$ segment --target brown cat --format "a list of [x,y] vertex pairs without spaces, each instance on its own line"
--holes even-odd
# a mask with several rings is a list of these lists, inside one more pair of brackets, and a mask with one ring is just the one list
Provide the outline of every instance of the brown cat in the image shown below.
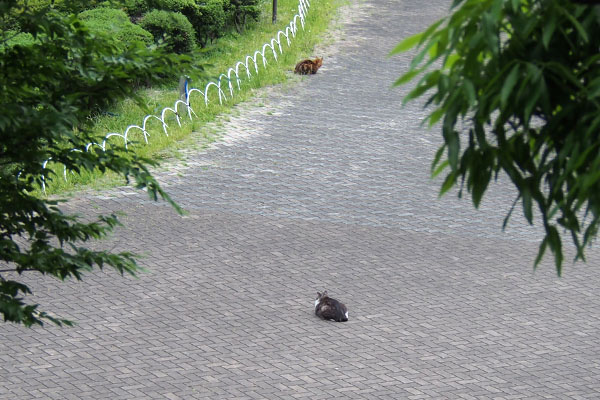
[[322,66],[323,57],[319,58],[318,57],[313,60],[307,59],[299,62],[295,67],[295,73],[303,75],[316,74],[317,70]]

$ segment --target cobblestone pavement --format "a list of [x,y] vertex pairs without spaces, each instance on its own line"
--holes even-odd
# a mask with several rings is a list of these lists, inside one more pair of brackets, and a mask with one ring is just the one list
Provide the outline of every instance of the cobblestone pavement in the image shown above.
[[[37,300],[59,315],[78,321],[76,328],[26,328],[5,324],[0,327],[0,399],[292,399],[296,398],[427,399],[453,398],[476,399],[600,399],[600,274],[598,249],[590,251],[588,264],[566,265],[563,278],[557,279],[549,256],[534,273],[531,269],[541,231],[526,225],[517,211],[506,233],[500,230],[515,193],[502,181],[492,187],[479,211],[467,200],[458,200],[454,194],[437,199],[439,183],[428,180],[429,165],[440,140],[440,133],[419,128],[424,114],[418,105],[399,107],[404,90],[389,87],[409,63],[409,56],[385,57],[400,39],[420,30],[446,12],[446,2],[370,0],[349,6],[353,13],[334,45],[321,49],[325,62],[319,73],[289,87],[269,92],[262,107],[248,107],[221,128],[227,134],[222,142],[159,174],[171,194],[189,213],[181,218],[166,204],[147,202],[142,195],[125,188],[73,199],[69,207],[79,212],[125,211],[124,225],[105,246],[143,253],[142,265],[148,269],[138,279],[120,278],[111,271],[90,274],[83,283],[56,283],[52,280],[32,280]],[[313,299],[322,288],[348,305],[350,320],[346,323],[323,322],[313,315]]]

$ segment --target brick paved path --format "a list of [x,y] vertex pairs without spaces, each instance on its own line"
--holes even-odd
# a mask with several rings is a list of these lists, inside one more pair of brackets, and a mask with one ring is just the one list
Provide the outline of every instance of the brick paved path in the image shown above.
[[[388,51],[403,37],[420,30],[445,12],[444,2],[370,0],[361,4],[335,47],[324,50],[325,64],[318,74],[268,96],[263,107],[246,109],[223,128],[231,136],[203,154],[191,155],[186,165],[160,174],[173,195],[190,213],[180,218],[166,205],[150,203],[127,188],[72,200],[71,207],[80,212],[124,210],[127,228],[119,230],[109,245],[146,254],[142,264],[149,270],[138,279],[122,278],[111,272],[92,274],[82,283],[55,284],[53,280],[32,282],[40,302],[60,315],[79,321],[76,328],[27,329],[10,325],[0,325],[0,399],[228,399],[361,398],[366,399],[515,398],[600,399],[600,313],[598,251],[591,251],[588,265],[566,266],[564,278],[557,280],[549,257],[535,274],[531,270],[540,230],[525,226],[519,212],[506,234],[499,229],[515,193],[501,184],[493,186],[479,212],[453,195],[437,200],[438,182],[428,181],[429,163],[440,141],[439,134],[418,128],[424,114],[416,104],[400,110],[401,91],[389,85],[406,67],[408,57],[385,58]],[[321,321],[311,313],[315,292],[325,288],[348,305],[351,320],[343,325]]]

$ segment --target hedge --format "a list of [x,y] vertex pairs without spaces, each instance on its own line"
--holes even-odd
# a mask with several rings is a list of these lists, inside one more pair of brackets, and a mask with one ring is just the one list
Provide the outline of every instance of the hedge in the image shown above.
[[96,9],[85,11],[79,14],[79,17],[92,32],[109,35],[115,38],[122,47],[126,49],[136,42],[142,42],[146,44],[151,44],[154,38],[152,34],[141,27],[132,23],[125,12],[121,10],[106,8],[96,8]]
[[171,51],[179,54],[189,52],[193,50],[195,46],[195,33],[191,23],[184,15],[178,12],[174,12],[162,10],[154,10],[144,15],[139,24],[153,35],[155,41],[165,40],[167,47]]

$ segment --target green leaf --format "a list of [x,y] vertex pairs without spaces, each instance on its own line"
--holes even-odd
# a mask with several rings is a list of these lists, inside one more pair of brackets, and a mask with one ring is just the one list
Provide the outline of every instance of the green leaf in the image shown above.
[[413,78],[421,73],[422,73],[425,68],[421,68],[417,69],[412,69],[410,70],[399,78],[394,82],[393,86],[398,86],[403,85],[407,83],[413,79]]
[[[420,65],[423,60],[425,56],[430,54],[432,48],[436,46],[440,38],[435,37],[430,40],[424,48],[415,55],[411,61],[410,66],[411,69],[415,68]],[[426,66],[430,65],[433,60],[430,58]]]
[[453,171],[458,170],[458,163],[460,147],[460,142],[458,132],[456,132],[450,124],[451,123],[447,123],[448,117],[447,115],[444,122],[443,133],[444,139],[447,146],[448,152],[448,160]]
[[541,70],[535,65],[531,63],[527,63],[525,70],[525,77],[520,88],[517,96],[522,99],[522,97],[526,99],[524,108],[523,109],[523,120],[525,125],[528,125],[530,120],[531,115],[544,89],[544,83],[541,79]]
[[582,87],[580,80],[575,76],[571,70],[561,63],[552,61],[545,64],[545,68],[550,69],[554,73],[562,80],[568,81],[572,84],[578,88]]
[[499,49],[498,47],[497,24],[498,20],[493,17],[492,13],[487,12],[482,15],[482,19],[483,31],[485,39],[486,49],[494,54],[497,54]]
[[592,99],[600,96],[600,76],[590,81],[590,82],[587,87],[587,98]]
[[404,52],[414,47],[421,42],[421,40],[424,36],[424,32],[420,32],[405,39],[398,44],[389,54],[389,56]]
[[447,18],[442,18],[431,25],[423,32],[422,41],[422,42],[431,36],[434,32],[446,19]]
[[403,104],[407,103],[407,102],[419,97],[429,89],[430,89],[430,87],[426,85],[419,85],[410,92],[405,96],[402,102]]
[[463,85],[462,87],[464,91],[465,95],[467,99],[468,105],[470,107],[474,105],[476,100],[476,92],[475,87],[473,83],[470,79],[466,78],[463,81]]
[[543,84],[540,82],[538,82],[533,89],[533,92],[529,94],[523,113],[524,117],[524,120],[527,124],[530,119],[530,117],[542,93],[543,89]]
[[452,188],[456,181],[456,179],[457,175],[455,171],[452,171],[451,173],[447,175],[442,185],[440,190],[439,197],[442,197],[446,192]]
[[500,99],[501,107],[505,109],[507,102],[509,96],[510,96],[519,76],[519,71],[520,67],[517,63],[511,70],[505,80],[500,93]]
[[[481,157],[476,165],[474,165],[475,169],[471,168],[471,172],[473,175],[471,192],[472,194],[472,200],[475,208],[478,208],[480,204],[484,194],[489,184],[491,177],[491,173],[483,164],[488,161],[485,157]],[[475,157],[479,157],[480,155],[476,153]]]
[[[436,165],[437,166],[446,148],[445,144],[444,146],[443,144],[436,152],[434,159],[431,165],[431,170],[432,174],[436,169]],[[434,177],[438,174],[435,174],[431,177]]]
[[436,39],[431,41],[435,43],[435,44],[429,48],[428,55],[431,60],[434,60],[441,56],[445,54],[448,44],[448,28],[443,30],[436,33]]
[[544,26],[543,31],[542,42],[545,48],[548,49],[549,43],[552,36],[554,32],[556,27],[557,17],[555,13],[552,13],[550,17],[546,22]]
[[589,42],[589,39],[586,31],[583,27],[566,9],[562,8],[562,10],[564,14],[571,22],[575,28],[578,32],[584,42]]
[[546,230],[547,233],[546,236],[548,244],[555,257],[555,264],[557,271],[558,276],[561,276],[562,268],[563,257],[562,248],[560,237],[558,231],[555,226],[549,225]]
[[451,69],[454,64],[459,60],[460,60],[460,56],[456,53],[450,53],[446,58],[446,60],[444,60],[444,64],[443,69]]
[[432,178],[434,178],[436,177],[444,170],[449,166],[449,164],[448,160],[445,160],[439,164],[436,169],[432,171]]
[[402,41],[390,52],[388,56],[394,55],[400,53],[405,52],[416,46],[421,44],[430,37],[433,33],[445,20],[445,18],[442,18],[434,23],[430,26],[424,31],[413,35],[407,38]]
[[548,238],[546,237],[545,236],[541,243],[539,248],[538,253],[534,262],[534,269],[536,269],[543,257],[548,244]]
[[444,114],[445,112],[444,108],[440,107],[431,113],[427,118],[429,122],[429,126],[430,128],[436,124],[441,118]]
[[511,217],[515,207],[520,197],[520,194],[513,202],[509,211],[503,221],[502,227],[502,231],[505,231],[507,225]]

